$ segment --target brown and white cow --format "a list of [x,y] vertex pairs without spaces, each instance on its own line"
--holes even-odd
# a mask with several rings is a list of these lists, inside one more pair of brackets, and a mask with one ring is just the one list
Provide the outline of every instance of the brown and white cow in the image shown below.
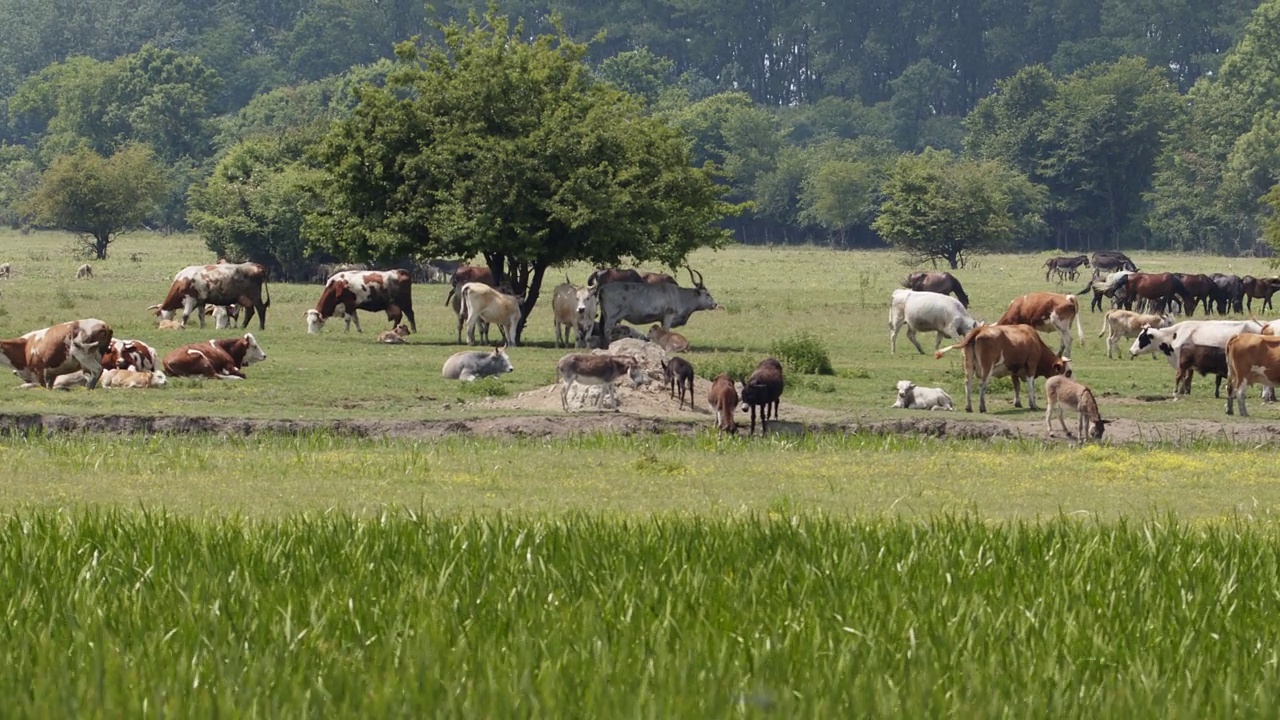
[[1070,333],[1070,323],[1074,319],[1081,344],[1084,344],[1083,332],[1080,324],[1078,303],[1074,295],[1045,292],[1037,292],[1024,295],[1013,300],[1003,316],[997,321],[996,325],[1029,325],[1043,332],[1057,331],[1061,338],[1061,346],[1059,352],[1063,357],[1070,358],[1072,341]]
[[1233,415],[1233,401],[1238,401],[1241,417],[1247,416],[1246,397],[1249,384],[1256,383],[1272,389],[1280,384],[1280,337],[1247,333],[1241,333],[1230,338],[1226,345],[1226,356],[1228,369],[1226,414]]
[[522,315],[520,299],[479,282],[473,282],[462,285],[459,290],[461,315],[466,318],[468,345],[475,345],[475,325],[482,320],[499,326],[505,337],[507,346],[518,346],[516,330]]
[[104,368],[143,371],[154,371],[157,367],[157,355],[155,349],[140,340],[115,338],[110,341],[110,346],[104,355],[102,361]]
[[243,367],[265,360],[267,356],[250,332],[241,337],[217,339],[182,346],[165,355],[162,364],[165,372],[172,377],[202,376],[214,379],[244,379]]
[[[262,265],[250,262],[236,264],[220,262],[216,264],[188,266],[177,273],[165,299],[160,305],[151,307],[165,320],[172,320],[177,310],[182,309],[182,324],[185,326],[191,314],[206,304],[219,305],[240,305],[246,308],[243,326],[247,327],[255,312],[259,315],[260,329],[265,329],[265,313],[270,304],[269,293],[266,289],[267,271]],[[202,309],[198,316],[201,328],[205,325],[204,313]]]
[[970,331],[960,343],[943,348],[935,353],[936,359],[954,349],[963,349],[966,377],[966,412],[972,412],[972,384],[975,377],[981,377],[979,412],[986,412],[985,397],[990,378],[1011,376],[1015,394],[1015,407],[1021,407],[1020,385],[1023,380],[1027,382],[1030,409],[1037,410],[1035,391],[1035,379],[1039,377],[1070,376],[1069,358],[1056,356],[1045,343],[1033,326],[1020,324],[980,326]]
[[412,276],[407,270],[389,270],[385,271],[350,271],[337,273],[329,278],[314,309],[306,311],[307,333],[319,333],[326,320],[338,312],[343,313],[348,333],[353,321],[358,332],[362,332],[356,311],[363,310],[374,312],[385,311],[389,321],[397,327],[406,317],[412,330],[416,332],[416,323],[412,306]]
[[51,389],[59,376],[84,371],[87,375],[89,389],[96,387],[103,370],[102,359],[110,344],[114,331],[101,320],[91,318],[66,322],[27,333],[18,338],[0,340],[0,364],[11,368],[25,382],[38,384]]

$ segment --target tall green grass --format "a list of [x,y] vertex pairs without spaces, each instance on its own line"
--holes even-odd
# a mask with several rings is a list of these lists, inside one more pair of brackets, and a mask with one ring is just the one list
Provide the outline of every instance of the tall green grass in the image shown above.
[[1280,590],[1280,550],[1274,526],[1237,523],[1194,528],[1166,518],[1101,525],[1064,519],[1041,524],[990,525],[962,517],[852,523],[818,516],[730,519],[658,517],[633,521],[583,513],[556,517],[432,517],[402,511],[367,520],[332,512],[263,523],[234,517],[196,519],[154,511],[22,512],[0,522],[0,616],[0,690],[7,717],[103,717],[178,716],[457,717],[1142,717],[1275,716],[1280,687],[1274,605]]

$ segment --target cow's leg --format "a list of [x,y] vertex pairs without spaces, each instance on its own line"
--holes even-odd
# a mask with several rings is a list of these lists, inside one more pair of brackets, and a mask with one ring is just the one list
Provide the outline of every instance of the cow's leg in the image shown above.
[[916,347],[920,354],[923,354],[924,352],[916,337],[917,333],[915,328],[908,324],[906,334],[909,341]]
[[506,335],[506,341],[508,345],[514,347],[518,346],[516,331],[518,322],[516,321],[512,321],[507,324]]
[[972,413],[971,393],[974,373],[971,371],[966,372],[965,387],[965,394],[966,400],[965,411],[968,413]]
[[1016,374],[1011,376],[1011,379],[1015,393],[1015,408],[1022,408],[1021,397],[1021,380]]
[[408,319],[410,329],[413,333],[417,333],[416,322],[412,308],[401,308],[402,315]]
[[891,354],[896,354],[896,339],[901,327],[901,323],[896,324],[891,321],[889,325],[890,330]]
[[478,318],[471,314],[469,312],[466,320],[467,328],[467,343],[470,347],[475,345],[475,326]]
[[460,312],[457,316],[457,344],[461,345],[462,341],[463,327],[466,319],[464,317]]
[[987,413],[987,408],[985,402],[985,397],[990,379],[990,375],[984,376],[980,384],[979,391],[980,400],[979,405],[979,413]]
[[1027,379],[1028,406],[1030,410],[1038,410],[1035,393],[1036,389],[1036,379],[1034,374]]
[[1237,402],[1239,409],[1239,414],[1242,418],[1248,416],[1246,405],[1247,391],[1249,384],[1247,380],[1243,380],[1238,385],[1236,392]]

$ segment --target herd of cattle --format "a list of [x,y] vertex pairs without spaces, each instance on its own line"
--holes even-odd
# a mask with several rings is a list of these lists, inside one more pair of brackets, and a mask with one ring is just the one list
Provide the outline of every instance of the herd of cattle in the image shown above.
[[[1123,252],[1048,259],[1045,281],[1057,272],[1059,283],[1077,276],[1081,268],[1093,268],[1093,277],[1078,294],[1033,292],[1014,299],[995,324],[981,323],[968,312],[969,298],[954,275],[944,272],[912,272],[890,298],[890,351],[896,353],[900,330],[922,355],[918,332],[936,332],[935,358],[959,350],[965,365],[965,411],[972,411],[973,383],[978,379],[979,411],[984,413],[990,380],[1011,377],[1016,407],[1021,407],[1022,383],[1026,384],[1029,406],[1037,410],[1036,379],[1046,377],[1047,427],[1055,411],[1064,430],[1063,407],[1078,412],[1080,434],[1100,438],[1105,425],[1091,389],[1071,379],[1072,325],[1083,343],[1078,296],[1094,292],[1094,310],[1110,299],[1100,336],[1106,335],[1108,358],[1118,352],[1121,339],[1133,339],[1129,354],[1163,353],[1174,370],[1174,393],[1187,394],[1194,373],[1216,376],[1215,397],[1227,379],[1227,413],[1246,415],[1245,395],[1250,384],[1265,385],[1267,399],[1280,379],[1280,324],[1243,320],[1173,320],[1176,314],[1244,312],[1245,300],[1261,299],[1268,309],[1280,278],[1141,272]],[[154,348],[139,340],[117,338],[105,322],[89,318],[63,323],[0,342],[0,359],[29,387],[160,387],[175,375],[243,380],[245,366],[267,359],[254,334],[182,345],[160,358]],[[698,272],[688,269],[693,287],[681,287],[672,275],[603,268],[591,274],[585,285],[561,284],[551,294],[556,346],[603,347],[633,331],[617,323],[652,324],[646,337],[672,354],[688,350],[688,340],[671,329],[685,325],[693,312],[718,308]],[[263,331],[270,302],[266,271],[260,264],[220,262],[178,271],[163,301],[151,307],[162,327],[184,327],[195,313],[201,328],[210,314],[218,327],[248,326],[255,315]],[[457,314],[459,344],[465,325],[468,344],[487,343],[490,326],[497,326],[505,342],[491,352],[461,352],[448,358],[441,375],[464,381],[513,371],[506,348],[517,346],[524,300],[496,282],[487,267],[454,265],[446,302]],[[417,328],[412,301],[413,276],[407,270],[339,270],[326,279],[315,307],[303,313],[307,332],[318,333],[335,315],[361,332],[358,311],[384,312],[394,328],[379,335],[380,342],[397,343]],[[757,409],[763,422],[775,418],[784,385],[782,365],[769,357],[746,378],[716,377],[707,398],[720,432],[735,432],[734,412],[740,403],[754,433]],[[614,385],[618,380],[643,381],[637,360],[623,355],[568,354],[556,366],[563,408],[572,384],[601,386],[600,400],[617,401]],[[952,410],[951,398],[942,388],[925,388],[903,379],[893,407]],[[693,406],[693,366],[674,354],[661,365],[671,397]],[[1038,333],[1058,332],[1061,346],[1054,353]],[[80,268],[77,277],[92,277],[91,270]],[[0,264],[1,278],[12,270]],[[956,342],[942,348],[943,336]]]

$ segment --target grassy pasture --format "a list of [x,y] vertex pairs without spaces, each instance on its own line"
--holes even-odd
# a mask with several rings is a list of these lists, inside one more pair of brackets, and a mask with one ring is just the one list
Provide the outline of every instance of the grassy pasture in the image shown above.
[[[797,403],[828,411],[834,419],[903,417],[888,409],[896,380],[907,378],[963,395],[962,360],[955,355],[939,360],[915,352],[902,334],[897,355],[890,355],[886,325],[889,295],[907,271],[890,252],[837,252],[827,249],[734,247],[717,253],[699,252],[691,260],[725,311],[696,313],[683,331],[693,343],[692,363],[705,368],[751,365],[769,352],[774,341],[808,333],[827,346],[836,375],[795,377],[783,401]],[[145,414],[323,419],[332,417],[430,419],[494,412],[460,403],[478,396],[478,391],[438,377],[440,365],[457,348],[453,315],[442,303],[448,287],[428,284],[414,289],[420,331],[406,347],[378,346],[372,338],[386,321],[364,313],[365,334],[344,334],[338,322],[318,336],[306,336],[303,313],[318,297],[319,285],[272,283],[268,328],[257,334],[270,359],[249,370],[250,381],[236,384],[177,379],[167,391],[150,393],[4,393],[0,405],[9,412]],[[213,259],[196,236],[126,235],[116,243],[108,260],[95,264],[95,280],[73,280],[79,260],[68,253],[69,237],[52,232],[23,236],[0,233],[0,260],[14,263],[16,278],[0,282],[0,336],[11,336],[71,318],[94,316],[113,324],[118,336],[140,338],[166,351],[182,343],[230,333],[213,329],[159,332],[144,308],[161,300],[174,273],[184,265]],[[1076,374],[1103,397],[1103,414],[1144,421],[1207,419],[1230,422],[1199,378],[1189,399],[1171,402],[1172,371],[1165,362],[1106,359],[1104,343],[1097,338],[1102,315],[1085,313],[1086,345],[1075,345]],[[1043,256],[982,256],[957,273],[971,296],[975,317],[994,321],[1013,297],[1033,290],[1078,290],[1043,281]],[[525,337],[527,346],[511,351],[516,370],[487,391],[512,394],[552,383],[554,363],[565,351],[554,349],[548,289],[532,315]],[[1271,272],[1265,260],[1131,253],[1143,269],[1265,274]],[[989,406],[995,417],[1030,419],[1034,414],[1013,408],[1009,383],[998,382]],[[549,287],[567,275],[582,283],[589,269],[584,266],[549,272]],[[1257,421],[1276,419],[1280,409],[1253,404]],[[932,336],[922,336],[922,345],[932,351]]]

